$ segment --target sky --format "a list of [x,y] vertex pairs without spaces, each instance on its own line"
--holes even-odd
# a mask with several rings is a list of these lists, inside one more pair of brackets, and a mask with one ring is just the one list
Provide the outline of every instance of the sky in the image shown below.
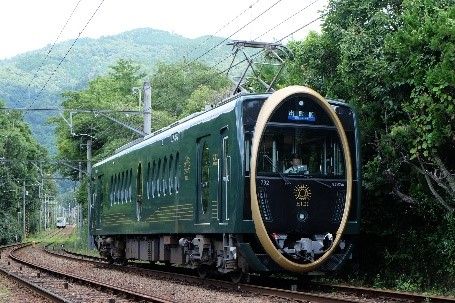
[[[276,4],[277,0],[167,0],[161,1],[149,0],[93,0],[3,0],[0,12],[0,59],[8,58],[18,54],[52,45],[55,41],[59,42],[76,38],[102,1],[100,8],[80,36],[95,38],[112,35],[137,28],[147,27],[164,30],[190,38],[215,34],[222,37],[228,37],[273,5],[275,5],[260,17],[234,35],[231,39],[252,40],[300,10],[305,9],[257,40],[271,42],[283,37],[318,17],[321,11],[327,4],[327,0],[282,0]],[[310,30],[319,30],[320,26],[318,21],[289,37],[295,39],[304,38]]]

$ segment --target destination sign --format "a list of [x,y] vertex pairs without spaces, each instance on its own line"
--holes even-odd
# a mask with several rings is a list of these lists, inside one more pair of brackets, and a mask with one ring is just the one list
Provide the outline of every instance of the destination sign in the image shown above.
[[316,117],[314,113],[314,112],[303,111],[299,110],[289,110],[288,115],[288,120],[295,121],[301,121],[314,122],[316,121]]

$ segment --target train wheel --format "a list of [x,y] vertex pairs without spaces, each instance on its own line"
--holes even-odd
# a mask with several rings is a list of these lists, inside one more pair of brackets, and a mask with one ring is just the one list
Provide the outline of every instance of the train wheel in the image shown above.
[[122,258],[117,261],[119,265],[124,266],[128,265],[128,260],[126,258]]
[[239,271],[234,271],[229,273],[230,278],[233,283],[239,283],[243,281],[246,275],[241,270]]
[[197,269],[198,274],[200,278],[205,279],[210,276],[210,271],[211,271],[209,266],[207,265],[200,265]]

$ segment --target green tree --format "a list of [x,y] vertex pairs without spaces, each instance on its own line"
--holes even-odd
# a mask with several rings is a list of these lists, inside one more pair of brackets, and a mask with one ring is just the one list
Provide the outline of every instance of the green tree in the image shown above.
[[196,62],[187,63],[186,61],[181,62],[169,64],[165,63],[158,63],[156,71],[151,79],[152,89],[152,107],[157,110],[164,111],[168,113],[175,118],[181,117],[183,113],[190,113],[198,108],[199,106],[194,107],[194,99],[190,105],[193,109],[186,108],[187,102],[196,90],[205,90],[203,98],[207,103],[211,99],[208,93],[209,89],[213,94],[213,99],[218,92],[226,90],[230,84],[229,80],[225,77],[220,75],[204,64]]
[[[26,225],[29,233],[35,232],[39,229],[40,202],[38,191],[37,183],[42,181],[42,177],[41,172],[46,173],[50,171],[48,158],[46,150],[36,142],[28,126],[23,120],[23,116],[19,112],[11,111],[0,111],[0,244],[11,242],[22,238],[22,228],[23,184],[25,183],[27,192],[25,209],[26,213]],[[55,189],[53,182],[49,181],[44,184],[45,190],[49,193]],[[0,101],[0,107],[4,107],[4,103]]]
[[[294,58],[288,66],[282,85],[301,84],[312,87],[329,97],[347,100],[356,108],[360,122],[362,138],[364,200],[362,245],[363,265],[368,277],[386,277],[388,285],[414,285],[418,287],[453,286],[455,248],[454,217],[453,212],[455,205],[455,163],[451,157],[455,152],[454,121],[455,57],[455,8],[453,0],[333,0],[329,2],[321,34],[312,33],[303,41],[290,42],[288,46],[294,53]],[[433,281],[427,280],[428,275],[434,277]],[[379,261],[371,263],[372,259]]]

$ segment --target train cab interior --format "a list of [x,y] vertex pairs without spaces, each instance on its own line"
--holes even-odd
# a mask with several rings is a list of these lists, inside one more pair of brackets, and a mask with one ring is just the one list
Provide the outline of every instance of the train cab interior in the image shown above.
[[[265,174],[271,174],[282,173],[292,175],[307,175],[308,177],[333,178],[340,178],[344,177],[344,161],[341,147],[338,136],[335,130],[331,129],[320,129],[316,132],[312,129],[299,128],[293,127],[272,126],[267,128],[259,149],[258,166],[258,173]],[[296,170],[288,170],[293,165],[293,158],[297,156],[301,162]]]

